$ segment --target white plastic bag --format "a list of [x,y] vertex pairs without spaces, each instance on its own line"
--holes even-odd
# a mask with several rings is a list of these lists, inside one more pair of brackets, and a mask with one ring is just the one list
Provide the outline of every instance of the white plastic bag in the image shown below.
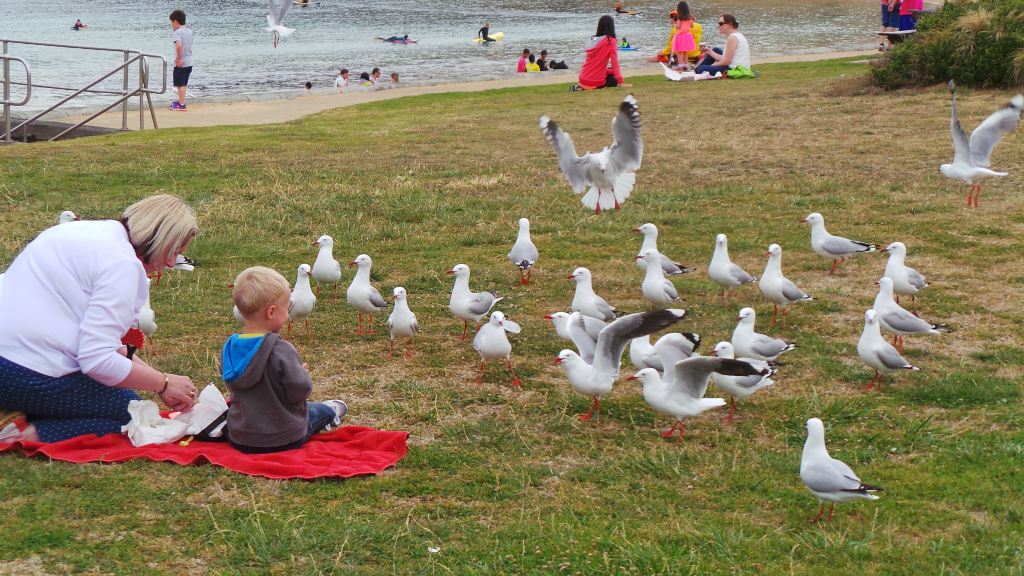
[[[188,425],[184,435],[195,435],[203,430],[228,409],[227,402],[217,387],[211,383],[202,390],[194,406],[190,411],[181,413],[173,418],[177,421],[184,422]],[[215,431],[211,436],[220,436]]]
[[152,444],[170,443],[176,441],[185,435],[188,424],[184,422],[160,417],[158,406],[154,402],[147,400],[131,400],[127,409],[132,419],[122,428],[122,432],[127,434],[132,443],[136,447]]

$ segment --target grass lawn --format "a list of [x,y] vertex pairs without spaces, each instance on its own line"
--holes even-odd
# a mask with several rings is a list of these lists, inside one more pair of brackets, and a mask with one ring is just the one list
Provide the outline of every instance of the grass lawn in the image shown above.
[[[409,457],[378,477],[319,482],[257,480],[211,466],[181,467],[165,464],[77,465],[0,455],[0,573],[555,574],[1021,574],[1024,570],[1024,433],[1022,429],[1024,133],[1009,135],[992,160],[1011,176],[985,184],[980,209],[966,209],[966,187],[942,178],[937,166],[952,159],[945,88],[851,96],[849,76],[865,73],[864,63],[841,61],[763,66],[760,80],[674,84],[654,77],[630,79],[643,114],[646,155],[635,192],[621,210],[596,216],[582,207],[562,178],[536,123],[542,113],[560,122],[582,153],[608,144],[610,121],[624,90],[570,93],[564,85],[409,98],[332,111],[283,125],[152,131],[0,149],[0,269],[64,208],[90,218],[112,217],[136,199],[161,191],[183,196],[198,210],[202,232],[188,253],[202,264],[194,273],[171,273],[151,297],[159,320],[157,368],[217,383],[219,347],[234,328],[228,284],[247,265],[270,265],[293,281],[297,265],[315,259],[314,240],[329,232],[339,261],[367,252],[374,258],[374,279],[383,294],[403,285],[423,330],[412,359],[386,360],[386,338],[355,336],[356,315],[343,299],[322,299],[312,317],[316,339],[294,338],[316,382],[313,399],[340,397],[350,402],[350,423],[411,432]],[[591,401],[574,393],[553,358],[565,346],[542,315],[569,307],[574,286],[564,276],[581,264],[593,270],[596,290],[623,312],[645,309],[634,257],[641,240],[629,230],[646,221],[659,225],[661,250],[697,270],[675,281],[691,315],[676,327],[703,334],[702,352],[730,336],[739,306],[755,306],[764,332],[771,309],[751,285],[739,291],[737,305],[722,306],[706,272],[717,232],[728,233],[733,261],[760,275],[767,245],[777,241],[785,248],[784,272],[817,299],[792,310],[787,328],[771,332],[799,343],[770,387],[743,404],[735,424],[724,426],[720,410],[689,421],[682,445],[657,436],[669,423],[650,412],[634,383],[620,380],[595,425],[575,420]],[[871,375],[855,352],[885,256],[859,255],[828,277],[829,262],[810,251],[809,230],[797,221],[814,210],[823,213],[831,232],[863,240],[907,243],[908,261],[933,283],[916,301],[923,317],[952,326],[947,336],[907,338],[907,356],[922,372],[896,375],[879,393],[863,391]],[[481,388],[473,383],[478,358],[447,309],[452,264],[469,264],[473,289],[496,289],[506,298],[498,307],[524,328],[512,341],[523,390],[510,389],[505,371],[491,365]],[[807,420],[822,417],[831,454],[849,463],[865,481],[886,487],[880,501],[839,506],[831,524],[808,525],[819,506],[797,476]],[[506,259],[520,215],[530,217],[541,258],[527,288]],[[968,131],[1009,98],[1006,92],[963,91],[959,111]]]

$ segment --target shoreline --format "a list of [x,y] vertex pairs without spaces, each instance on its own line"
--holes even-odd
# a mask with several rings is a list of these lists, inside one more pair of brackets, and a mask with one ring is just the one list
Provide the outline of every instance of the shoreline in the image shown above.
[[[340,95],[333,91],[322,90],[309,95],[302,94],[291,97],[257,100],[226,101],[190,104],[188,113],[171,111],[161,102],[154,102],[156,116],[160,129],[170,128],[270,124],[290,121],[327,110],[405,97],[429,94],[475,92],[494,89],[558,84],[575,82],[576,72],[536,73],[516,78],[395,87],[381,90],[348,92]],[[849,57],[875,55],[875,50],[864,50],[785,55],[753,60],[754,65],[779,63],[808,62]],[[119,111],[105,113],[87,125],[120,129],[123,115]],[[622,70],[625,76],[661,75],[661,66],[651,65],[635,66]],[[128,130],[137,130],[139,114],[137,108],[128,112]],[[59,118],[50,118],[61,122],[76,123],[92,114],[74,114]],[[150,113],[146,111],[146,130],[151,129]],[[166,95],[172,94],[170,86]]]

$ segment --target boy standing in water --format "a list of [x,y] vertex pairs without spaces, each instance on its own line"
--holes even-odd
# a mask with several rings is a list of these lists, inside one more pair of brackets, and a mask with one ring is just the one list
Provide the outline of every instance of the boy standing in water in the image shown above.
[[185,26],[186,16],[182,10],[174,10],[169,17],[172,30],[172,36],[175,46],[175,56],[172,80],[178,94],[178,100],[171,103],[170,110],[187,111],[186,98],[187,87],[193,64],[192,53],[193,36],[191,30]]

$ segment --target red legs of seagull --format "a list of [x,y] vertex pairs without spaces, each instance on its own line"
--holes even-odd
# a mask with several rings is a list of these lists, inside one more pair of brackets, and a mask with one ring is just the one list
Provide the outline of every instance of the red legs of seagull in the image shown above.
[[520,285],[529,285],[531,280],[532,274],[532,269],[528,269],[524,270],[521,267],[520,272]]
[[507,360],[507,365],[510,373],[512,377],[511,383],[513,387],[521,387],[522,382],[517,376],[514,370],[512,361],[509,357]]
[[833,263],[829,273],[829,275],[833,275],[835,271],[838,264],[844,262],[846,258],[844,256],[843,258],[835,259],[834,258]]
[[155,275],[156,281],[155,285],[159,288],[161,280],[162,276],[162,269],[154,272],[146,276],[149,278],[153,278]]
[[485,363],[482,359],[480,362],[478,375],[477,376],[476,381],[477,387],[482,386],[485,366]]
[[893,335],[892,345],[896,347],[901,355],[903,352],[903,339],[902,335]]
[[[773,315],[772,319],[770,323],[770,327],[775,327],[778,314],[778,305],[773,305],[774,309]],[[786,317],[788,312],[788,308],[783,307],[782,312],[782,327],[785,328],[786,326]]]
[[725,418],[725,423],[731,425],[735,416],[737,412],[737,408],[736,403],[734,397],[730,397],[730,408]]
[[[972,184],[967,198],[967,206],[972,208],[972,199],[973,201],[973,207],[979,207],[978,200],[979,195],[980,196],[981,184]],[[973,199],[971,198],[973,193]]]
[[590,421],[592,418],[595,419],[599,417],[600,411],[600,400],[598,397],[594,397],[592,407],[590,412],[578,415],[577,418],[581,421]]
[[872,390],[874,388],[880,392],[884,379],[883,375],[876,370],[871,380],[865,390],[866,391]]
[[685,424],[681,421],[676,421],[670,428],[660,433],[661,437],[668,439],[672,438],[676,431],[678,431],[678,442],[681,444],[685,430]]
[[305,324],[307,336],[308,338],[312,339],[311,327],[310,322],[308,318],[305,319]]
[[[810,523],[817,523],[821,518],[824,514],[825,508],[825,504],[822,500],[818,514],[810,520]],[[830,503],[829,513],[826,520],[831,520],[833,515],[834,507],[834,503]]]

